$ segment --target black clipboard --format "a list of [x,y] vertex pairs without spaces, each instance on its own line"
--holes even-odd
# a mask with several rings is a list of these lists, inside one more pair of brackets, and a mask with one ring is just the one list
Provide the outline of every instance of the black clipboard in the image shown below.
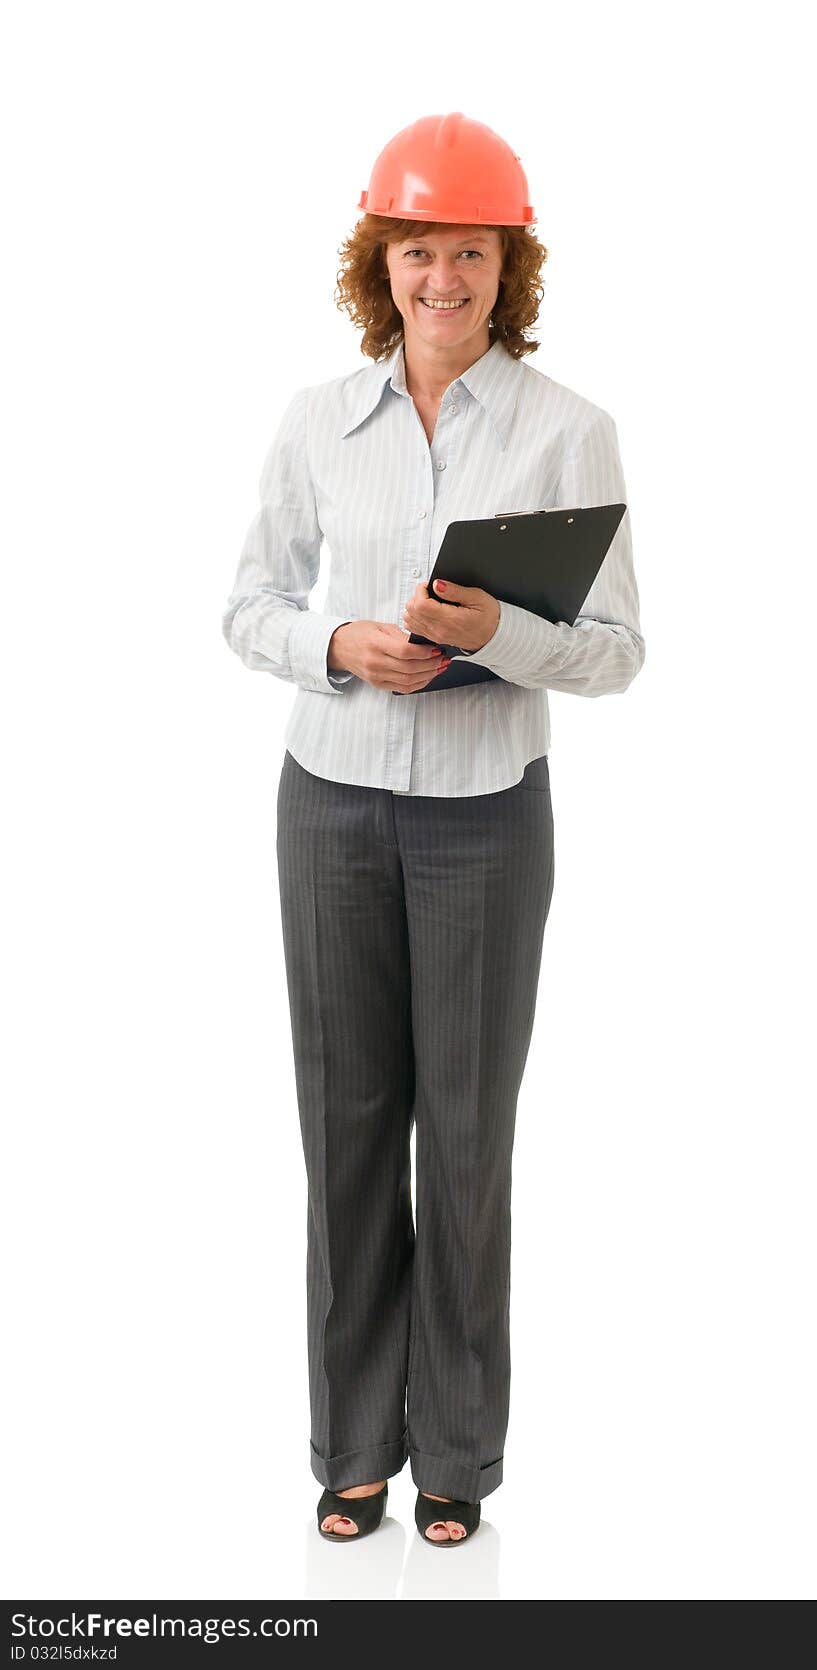
[[[546,619],[573,625],[600,569],[625,512],[627,504],[610,504],[579,508],[555,507],[532,512],[497,513],[493,518],[455,521],[447,527],[427,588],[429,596],[439,599],[432,586],[437,577],[484,589],[500,600],[524,607]],[[413,695],[499,678],[489,667],[468,660],[468,652],[453,645],[438,646],[457,657],[448,668]],[[428,645],[434,641],[411,632],[409,642]]]

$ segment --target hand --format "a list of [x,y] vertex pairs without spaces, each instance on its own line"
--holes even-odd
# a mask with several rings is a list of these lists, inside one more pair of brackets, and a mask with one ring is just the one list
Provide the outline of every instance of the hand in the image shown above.
[[449,666],[451,659],[438,650],[427,645],[412,644],[404,631],[396,625],[370,620],[355,620],[336,628],[330,639],[327,661],[328,671],[349,671],[376,687],[402,693],[413,692],[423,688]]
[[442,582],[434,580],[434,598],[429,596],[426,582],[419,583],[404,611],[404,624],[413,632],[439,644],[451,645],[463,650],[472,651],[481,649],[495,633],[500,617],[499,601],[481,588],[460,585],[448,580]]

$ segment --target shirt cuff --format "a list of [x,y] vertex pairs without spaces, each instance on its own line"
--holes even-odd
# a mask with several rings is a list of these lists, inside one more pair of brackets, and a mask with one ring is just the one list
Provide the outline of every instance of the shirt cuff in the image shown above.
[[536,673],[558,642],[558,635],[553,624],[534,612],[502,600],[498,600],[500,613],[495,632],[485,645],[469,654],[468,658],[487,667],[499,676],[510,682]]
[[289,662],[293,680],[304,689],[325,693],[340,694],[344,686],[354,675],[350,673],[329,672],[327,664],[328,649],[333,632],[339,627],[349,623],[349,617],[337,617],[307,609],[298,612],[291,624],[288,641]]

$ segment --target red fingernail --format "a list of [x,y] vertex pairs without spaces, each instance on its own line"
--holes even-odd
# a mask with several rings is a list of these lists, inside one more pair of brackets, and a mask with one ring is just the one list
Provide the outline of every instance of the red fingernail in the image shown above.
[[438,579],[435,583],[437,589],[442,590],[446,590],[446,582]]

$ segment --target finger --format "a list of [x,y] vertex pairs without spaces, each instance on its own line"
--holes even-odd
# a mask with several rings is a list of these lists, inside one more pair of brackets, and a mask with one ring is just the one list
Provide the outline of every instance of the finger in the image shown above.
[[426,676],[422,681],[423,685],[432,681],[434,677],[438,676],[448,670],[451,664],[451,658],[448,658],[436,668],[430,676]]
[[407,673],[404,677],[393,678],[392,682],[401,684],[408,688],[414,688],[422,686],[446,670],[450,664],[450,660],[436,665],[431,669],[427,669],[423,671]]
[[[418,659],[444,647],[442,639],[436,640],[418,625],[412,624],[406,619],[401,627],[395,627],[395,632],[398,636],[381,646],[384,654],[397,659]],[[413,633],[430,640],[425,643],[412,643],[409,634]]]
[[435,630],[439,630],[456,617],[461,619],[463,605],[450,601],[444,601],[440,598],[425,599],[422,606],[405,605],[402,619],[404,627],[416,632],[430,635]]
[[387,681],[390,689],[399,689],[407,693],[423,688],[429,684],[433,679],[446,670],[451,663],[450,658],[441,665],[436,666],[431,672],[422,675],[408,674],[402,679],[391,678]]
[[419,636],[426,637],[430,635],[405,619],[402,624],[388,627],[387,633],[380,641],[377,646],[383,655],[402,659],[405,655],[409,658],[422,654],[428,654],[430,650],[439,647],[434,639],[425,644],[411,643],[409,634],[415,633]]
[[490,594],[486,593],[483,588],[459,584],[447,579],[441,580],[435,580],[430,588],[429,595],[434,599],[476,606]]
[[[444,640],[443,632],[448,629],[447,623],[436,622],[432,627],[426,623],[416,620],[410,621],[406,620],[406,630],[429,641],[432,646],[441,647]],[[430,643],[426,643],[425,648],[428,649]]]
[[431,589],[432,596],[437,597],[441,600],[458,602],[468,600],[478,588],[460,585],[449,580],[435,580]]
[[407,643],[405,652],[388,658],[392,663],[398,665],[410,661],[413,670],[434,664],[439,660],[443,653],[442,648],[436,650],[430,645],[415,645]]

